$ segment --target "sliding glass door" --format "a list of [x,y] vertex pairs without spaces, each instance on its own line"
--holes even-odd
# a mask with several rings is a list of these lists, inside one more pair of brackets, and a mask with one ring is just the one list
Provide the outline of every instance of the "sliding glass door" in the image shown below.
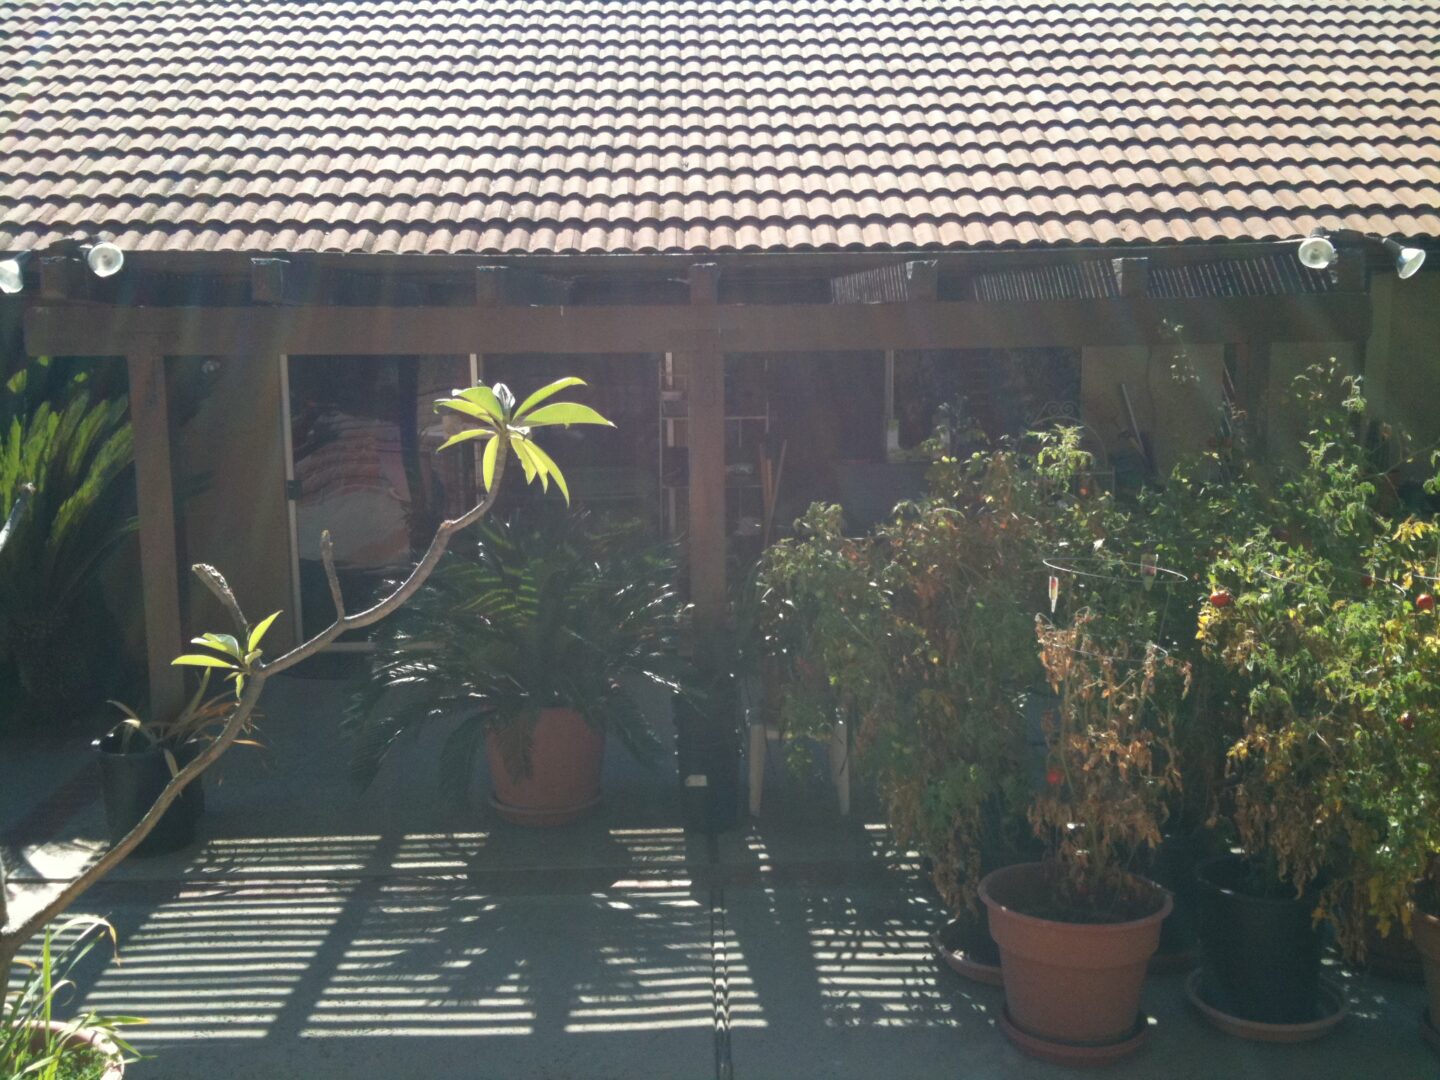
[[292,499],[302,627],[307,637],[329,625],[334,613],[320,558],[322,531],[330,530],[338,573],[348,610],[359,610],[383,594],[386,582],[404,574],[430,540],[436,524],[448,513],[468,504],[473,493],[473,458],[463,453],[435,455],[435,449],[443,439],[440,420],[431,407],[434,399],[470,382],[470,357],[292,356],[287,359],[292,476],[288,493]]

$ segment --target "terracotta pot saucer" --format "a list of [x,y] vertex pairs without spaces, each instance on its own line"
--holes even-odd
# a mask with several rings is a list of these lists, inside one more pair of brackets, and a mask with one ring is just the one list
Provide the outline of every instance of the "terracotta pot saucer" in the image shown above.
[[1138,1015],[1134,1026],[1128,1034],[1118,1041],[1104,1044],[1078,1043],[1047,1039],[1027,1032],[1013,1023],[1007,1007],[1002,1009],[999,1018],[999,1027],[1017,1048],[1029,1056],[1052,1063],[1069,1067],[1102,1066],[1113,1064],[1133,1054],[1144,1045],[1148,1037],[1149,1020],[1144,1013]]
[[1004,985],[1000,965],[986,963],[972,958],[964,949],[948,947],[937,932],[931,939],[938,958],[958,975],[981,984],[999,987]]
[[1297,1043],[1317,1039],[1333,1029],[1348,1015],[1350,1004],[1340,986],[1328,979],[1320,979],[1319,1003],[1323,1014],[1319,1019],[1295,1024],[1268,1023],[1248,1020],[1224,1012],[1205,1001],[1201,993],[1202,971],[1197,968],[1186,981],[1186,993],[1192,1005],[1214,1026],[1225,1033],[1254,1041],[1281,1043]]
[[590,810],[601,802],[601,796],[597,796],[577,805],[558,808],[541,810],[515,806],[502,802],[492,795],[489,801],[503,819],[514,824],[535,827],[551,827],[569,824],[583,817]]
[[1434,1051],[1440,1054],[1440,1030],[1433,1021],[1427,1008],[1422,1008],[1420,1022],[1421,1035]]

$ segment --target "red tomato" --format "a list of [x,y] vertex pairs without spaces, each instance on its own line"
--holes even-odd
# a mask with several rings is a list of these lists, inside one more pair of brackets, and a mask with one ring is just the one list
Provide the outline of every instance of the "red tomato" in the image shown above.
[[1415,605],[1418,610],[1425,611],[1432,611],[1435,606],[1435,599],[1433,595],[1427,593],[1423,593],[1418,596],[1415,601]]
[[1415,719],[1413,713],[1407,710],[1406,712],[1402,713],[1397,722],[1402,729],[1408,732],[1413,731],[1415,724]]
[[1232,597],[1228,590],[1220,589],[1210,593],[1209,602],[1216,607],[1224,607],[1229,606],[1232,602]]

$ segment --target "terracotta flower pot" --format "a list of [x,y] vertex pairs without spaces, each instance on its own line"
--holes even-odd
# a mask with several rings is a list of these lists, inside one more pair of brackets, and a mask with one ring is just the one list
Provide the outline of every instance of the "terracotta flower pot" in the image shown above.
[[1148,881],[1154,892],[1154,911],[1140,918],[1116,923],[1067,923],[1024,913],[1045,907],[1053,892],[1053,872],[1042,863],[1024,863],[994,871],[981,882],[979,893],[987,908],[991,933],[999,946],[1009,1023],[1023,1034],[1060,1046],[1091,1049],[1133,1041],[1136,1049],[1140,996],[1149,960],[1158,947],[1161,924],[1173,909],[1170,895]]
[[539,711],[531,737],[531,770],[528,776],[514,777],[506,764],[501,737],[492,729],[487,735],[487,749],[493,786],[492,802],[504,819],[516,824],[534,826],[557,826],[574,821],[599,802],[605,739],[603,733],[588,724],[575,709],[550,708]]
[[1414,915],[1412,926],[1414,941],[1423,958],[1424,975],[1429,997],[1429,1020],[1433,1028],[1440,1028],[1440,917],[1417,910]]

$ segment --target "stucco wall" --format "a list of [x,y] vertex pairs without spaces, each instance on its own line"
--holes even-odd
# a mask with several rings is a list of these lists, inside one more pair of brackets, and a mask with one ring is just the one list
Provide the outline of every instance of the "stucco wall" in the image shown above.
[[1403,429],[1422,446],[1440,441],[1440,271],[1424,272],[1405,282],[1387,274],[1373,280],[1374,321],[1365,359],[1365,389],[1375,413]]
[[1359,372],[1362,348],[1354,342],[1331,342],[1297,343],[1276,342],[1271,347],[1264,430],[1268,453],[1277,460],[1299,461],[1301,453],[1299,443],[1306,433],[1304,414],[1296,399],[1294,381],[1311,366],[1327,364],[1332,358],[1339,362],[1343,370]]
[[1081,416],[1111,456],[1130,445],[1130,424],[1121,387],[1128,391],[1137,424],[1153,448],[1156,466],[1163,476],[1185,454],[1202,448],[1217,432],[1222,414],[1224,346],[1197,346],[1184,349],[1133,347],[1087,347],[1081,352]]

